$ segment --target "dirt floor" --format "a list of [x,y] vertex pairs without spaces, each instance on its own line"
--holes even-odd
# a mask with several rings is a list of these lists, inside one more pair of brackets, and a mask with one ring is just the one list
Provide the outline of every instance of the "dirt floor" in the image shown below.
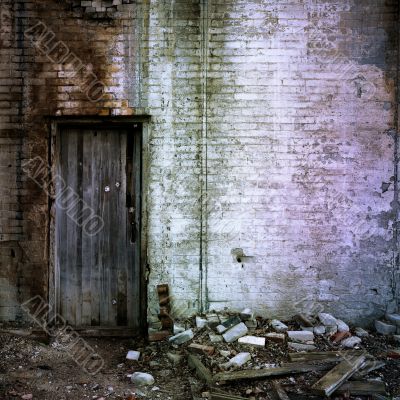
[[[198,380],[187,364],[187,347],[191,342],[178,346],[174,346],[165,341],[149,343],[142,339],[96,338],[84,338],[96,353],[93,358],[104,359],[104,367],[94,376],[87,373],[71,358],[66,345],[60,337],[47,343],[6,333],[0,333],[0,400],[28,399],[49,400],[115,399],[132,400],[140,398],[151,399],[176,399],[189,400],[195,398],[207,398],[210,389]],[[221,371],[220,365],[229,359],[218,352],[222,350],[230,351],[230,357],[241,351],[250,351],[253,359],[241,369],[258,369],[268,367],[289,361],[287,345],[270,343],[266,348],[249,349],[239,344],[216,343],[214,355],[201,357],[204,363],[214,374]],[[364,338],[361,348],[367,349],[369,353],[378,359],[386,361],[386,366],[369,374],[366,379],[378,379],[386,382],[389,399],[400,395],[400,360],[387,358],[388,347],[399,347],[391,339],[375,336]],[[271,399],[272,379],[238,382],[217,387],[217,389],[251,399]],[[282,385],[291,399],[312,399],[309,389],[325,372],[313,372],[274,380]],[[155,383],[147,387],[135,387],[128,376],[136,371],[149,372],[154,376]],[[209,327],[196,332],[195,337],[192,342],[211,345],[208,337]],[[319,351],[332,350],[333,346],[326,338],[320,337],[315,341]],[[141,352],[140,361],[129,361],[125,359],[128,350],[137,350]],[[331,396],[337,399],[367,399],[372,397]],[[256,331],[259,335],[270,330],[269,326],[261,324],[261,328]],[[180,355],[182,359],[172,361],[168,353]],[[296,324],[290,326],[297,329]]]

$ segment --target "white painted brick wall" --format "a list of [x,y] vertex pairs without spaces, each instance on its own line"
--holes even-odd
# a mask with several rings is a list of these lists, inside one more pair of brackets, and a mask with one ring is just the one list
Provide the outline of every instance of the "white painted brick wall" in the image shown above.
[[[393,139],[384,132],[393,127],[395,105],[393,80],[389,79],[394,63],[378,66],[368,62],[368,53],[360,57],[357,45],[346,44],[354,40],[376,52],[379,47],[386,49],[375,57],[394,56],[388,43],[390,26],[396,19],[396,7],[370,1],[364,13],[374,12],[375,28],[363,30],[359,15],[362,11],[350,1],[333,2],[308,0],[301,4],[297,1],[212,1],[208,2],[207,127],[207,169],[202,169],[202,178],[207,180],[208,205],[202,212],[207,229],[203,237],[203,281],[199,273],[199,246],[200,224],[199,208],[194,204],[200,193],[199,169],[202,111],[195,99],[200,96],[197,87],[203,84],[197,51],[203,38],[191,29],[203,23],[180,12],[181,2],[171,2],[167,13],[164,2],[152,2],[150,34],[148,97],[149,110],[154,117],[152,129],[151,209],[149,310],[156,310],[155,284],[169,282],[175,304],[188,304],[187,314],[200,303],[199,296],[210,309],[251,307],[258,313],[269,316],[287,317],[303,309],[317,306],[334,312],[341,317],[356,320],[382,313],[391,297],[392,251],[392,216],[393,184],[382,194],[381,182],[389,182],[393,174]],[[231,254],[234,248],[242,248],[252,259],[242,264],[235,261]],[[164,35],[164,41],[152,40],[159,26],[167,26],[171,29]],[[372,94],[356,92],[359,85],[376,90]],[[191,147],[187,147],[183,135],[192,137]],[[182,37],[186,28],[193,34]],[[156,75],[165,70],[158,82]]]

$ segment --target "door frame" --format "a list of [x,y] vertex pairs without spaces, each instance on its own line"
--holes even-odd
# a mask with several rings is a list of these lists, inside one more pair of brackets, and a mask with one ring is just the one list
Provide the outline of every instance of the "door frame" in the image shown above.
[[[58,163],[57,142],[63,126],[79,125],[86,128],[102,126],[109,128],[123,128],[129,133],[133,128],[137,129],[137,125],[141,125],[141,207],[140,258],[139,273],[141,278],[139,298],[141,303],[139,319],[140,323],[139,332],[130,332],[133,334],[145,334],[147,326],[147,278],[148,272],[147,255],[148,233],[147,190],[148,185],[149,159],[148,145],[150,116],[140,115],[141,116],[99,117],[56,117],[51,119],[49,133],[49,162],[51,178],[56,176]],[[55,189],[52,179],[50,179],[48,217],[49,224],[48,229],[48,255],[49,265],[48,300],[50,308],[49,313],[49,323],[55,322],[60,314],[60,270],[57,258],[56,228]],[[114,336],[127,336],[126,327],[115,327],[111,328],[104,327],[104,331],[111,330]],[[104,335],[102,327],[86,327],[92,331],[98,331],[98,335]]]

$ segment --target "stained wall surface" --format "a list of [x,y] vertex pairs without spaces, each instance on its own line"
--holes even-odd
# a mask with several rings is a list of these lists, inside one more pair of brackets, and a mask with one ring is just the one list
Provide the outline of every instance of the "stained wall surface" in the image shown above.
[[395,0],[268,0],[106,1],[1,1],[0,39],[0,181],[3,187],[0,196],[0,318],[6,320],[24,319],[18,304],[35,294],[48,295],[49,234],[49,205],[47,193],[23,172],[23,163],[38,156],[49,161],[49,116],[86,116],[151,115],[144,151],[147,235],[148,313],[150,321],[157,315],[156,284],[169,283],[174,315],[187,315],[199,310],[250,307],[264,316],[288,317],[299,311],[329,310],[348,321],[367,322],[398,302],[397,185],[397,132],[398,40],[399,6]]

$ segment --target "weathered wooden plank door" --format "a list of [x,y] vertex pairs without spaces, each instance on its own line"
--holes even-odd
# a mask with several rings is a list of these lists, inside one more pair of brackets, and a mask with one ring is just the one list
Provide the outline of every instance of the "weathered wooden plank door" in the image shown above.
[[121,128],[87,127],[66,127],[61,127],[57,142],[57,151],[56,216],[56,301],[59,312],[69,324],[75,327],[95,326],[100,327],[139,327],[140,317],[140,173],[141,164],[140,135]]

